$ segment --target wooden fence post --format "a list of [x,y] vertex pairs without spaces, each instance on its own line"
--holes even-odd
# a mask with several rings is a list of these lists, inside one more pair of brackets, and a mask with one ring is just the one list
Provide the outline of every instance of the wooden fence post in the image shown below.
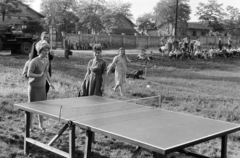
[[112,38],[111,34],[108,34],[109,38],[109,48],[113,47],[112,46]]
[[147,48],[151,47],[150,46],[150,37],[151,36],[147,35],[147,39],[148,37],[147,42]]
[[125,46],[125,33],[122,33],[122,44],[124,48]]
[[139,47],[138,46],[138,34],[137,33],[133,34],[135,35],[135,48]]

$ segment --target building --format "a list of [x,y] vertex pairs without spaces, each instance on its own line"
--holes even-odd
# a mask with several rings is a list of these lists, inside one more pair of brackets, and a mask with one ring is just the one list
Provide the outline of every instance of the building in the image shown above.
[[[189,22],[186,24],[188,24],[186,29],[185,32],[177,32],[182,36],[188,36],[192,39],[194,39],[200,36],[206,36],[212,28],[209,27],[205,25],[198,22]],[[160,28],[161,29],[156,30],[155,29],[155,33],[153,33],[154,30],[151,30],[152,34],[163,36],[163,35],[165,36],[174,35],[174,28],[171,24],[169,25],[165,25]]]
[[188,26],[186,30],[186,35],[193,39],[198,37],[201,36],[206,36],[212,28],[209,27],[205,25],[198,22],[188,22]]
[[115,27],[107,31],[108,34],[116,34],[120,35],[124,34],[127,35],[131,35],[140,34],[134,29],[136,26],[130,19],[123,15],[119,15],[116,17],[118,17],[117,21],[115,25],[116,25]]
[[25,25],[28,21],[35,20],[40,20],[38,19],[44,18],[44,16],[31,8],[27,5],[19,1],[19,7],[22,11],[18,13],[12,14],[14,13],[11,13],[5,16],[5,20],[3,22],[2,20],[2,14],[0,14],[0,23],[2,26],[3,28],[4,26],[6,27],[10,25],[13,25],[16,30],[20,29],[20,30],[26,27],[26,25]]

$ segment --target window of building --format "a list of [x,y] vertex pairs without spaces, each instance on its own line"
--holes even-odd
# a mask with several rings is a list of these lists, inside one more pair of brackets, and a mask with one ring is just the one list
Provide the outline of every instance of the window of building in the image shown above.
[[205,36],[205,32],[203,30],[201,33],[202,36]]
[[197,36],[197,31],[193,31],[192,34],[192,36]]

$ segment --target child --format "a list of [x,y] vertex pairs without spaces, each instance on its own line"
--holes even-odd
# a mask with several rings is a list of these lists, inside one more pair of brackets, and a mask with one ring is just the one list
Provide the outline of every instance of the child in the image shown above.
[[153,60],[153,51],[150,51],[150,53],[148,57],[149,62],[150,61]]
[[143,48],[139,54],[138,53],[137,59],[141,60],[145,60],[147,57],[145,48],[144,50]]

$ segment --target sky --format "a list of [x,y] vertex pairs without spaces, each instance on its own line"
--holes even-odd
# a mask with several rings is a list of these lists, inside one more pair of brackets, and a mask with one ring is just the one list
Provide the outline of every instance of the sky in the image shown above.
[[[154,7],[156,6],[157,2],[162,1],[160,0],[118,0],[120,2],[128,2],[132,4],[131,11],[131,12],[133,15],[133,22],[135,22],[137,18],[145,13],[153,12]],[[208,3],[208,0],[190,0],[190,5],[192,12],[190,16],[190,21],[194,22],[198,21],[198,19],[195,15],[196,11],[196,8],[200,2],[204,3]],[[228,5],[239,8],[240,10],[240,0],[217,0],[218,3],[222,3],[223,5],[224,10]],[[41,0],[34,0],[34,2],[29,6],[32,8],[37,11],[40,11],[40,6]],[[108,0],[106,1],[110,1],[112,0]]]

